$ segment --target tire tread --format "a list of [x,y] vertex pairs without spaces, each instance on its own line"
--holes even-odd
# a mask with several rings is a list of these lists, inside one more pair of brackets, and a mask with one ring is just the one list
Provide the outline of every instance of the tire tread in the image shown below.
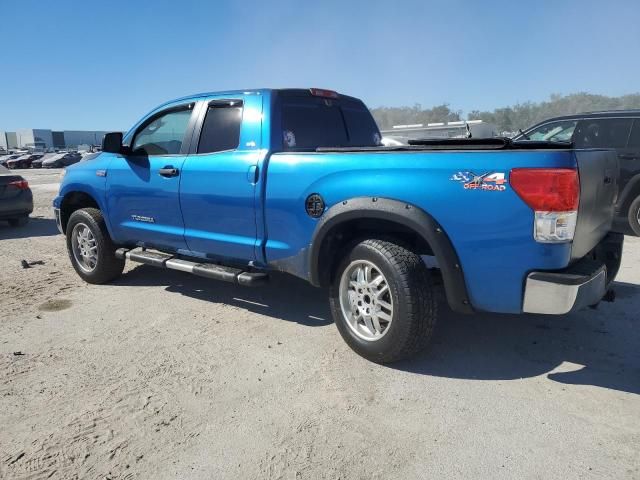
[[[398,361],[412,356],[425,347],[432,335],[437,320],[437,303],[430,275],[421,257],[412,251],[410,247],[397,239],[373,238],[368,238],[356,244],[353,249],[360,247],[376,251],[384,256],[395,273],[393,280],[396,284],[400,298],[404,303],[407,311],[405,317],[408,327],[401,330],[403,334],[395,344],[381,356],[372,356],[353,347],[354,343],[345,338],[352,348],[361,355],[377,363],[388,363]],[[332,297],[332,310],[335,316],[342,315],[335,292],[339,289],[334,286]],[[334,283],[340,280],[334,279]]]

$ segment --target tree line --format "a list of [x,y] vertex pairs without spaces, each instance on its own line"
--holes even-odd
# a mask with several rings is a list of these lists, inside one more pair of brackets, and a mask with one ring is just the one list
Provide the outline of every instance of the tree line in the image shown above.
[[[626,95],[615,97],[591,94],[582,92],[567,95],[553,94],[547,101],[518,103],[512,106],[497,108],[491,111],[472,110],[467,114],[466,120],[481,120],[495,124],[500,132],[514,132],[520,129],[525,129],[534,124],[551,117],[591,111],[629,109],[640,109],[640,93]],[[372,109],[372,113],[382,131],[396,125],[457,121],[465,119],[461,110],[452,110],[447,103],[430,108],[423,108],[420,104],[416,104],[412,107],[383,107]]]

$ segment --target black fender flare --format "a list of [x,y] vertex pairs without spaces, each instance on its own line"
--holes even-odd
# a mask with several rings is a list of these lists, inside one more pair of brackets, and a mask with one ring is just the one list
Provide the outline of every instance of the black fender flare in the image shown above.
[[627,183],[624,188],[620,193],[617,203],[617,207],[618,211],[626,217],[628,208],[633,201],[640,193],[640,173],[633,176]]
[[456,252],[446,232],[432,216],[420,208],[410,204],[396,200],[376,197],[356,197],[336,204],[326,211],[315,228],[308,253],[309,281],[316,286],[322,286],[320,263],[320,255],[323,242],[333,228],[346,221],[365,218],[391,221],[400,224],[421,236],[431,248],[438,262],[441,272],[448,304],[455,311],[459,313],[473,313],[473,308],[470,302],[462,268]]

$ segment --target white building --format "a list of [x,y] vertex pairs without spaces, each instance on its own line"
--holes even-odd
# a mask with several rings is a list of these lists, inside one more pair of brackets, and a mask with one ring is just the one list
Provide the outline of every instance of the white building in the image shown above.
[[76,148],[80,145],[101,145],[103,136],[108,132],[102,131],[53,131],[49,129],[20,129],[13,132],[0,132],[0,150],[20,149],[24,148],[37,150],[60,149],[72,149]]

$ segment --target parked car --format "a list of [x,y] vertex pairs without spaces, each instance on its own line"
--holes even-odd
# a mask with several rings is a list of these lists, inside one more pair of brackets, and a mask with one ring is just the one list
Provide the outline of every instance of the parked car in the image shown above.
[[33,154],[29,154],[23,155],[19,157],[8,161],[6,166],[11,169],[19,168],[23,169],[30,168],[33,161],[43,157],[44,154],[40,153]]
[[29,215],[33,210],[33,197],[27,181],[21,176],[13,173],[5,167],[0,166],[0,220],[8,221],[11,226],[20,226],[25,225],[28,221]]
[[81,155],[81,159],[80,160],[81,162],[85,162],[93,159],[97,157],[101,152],[102,151],[97,151],[95,152],[87,152]]
[[340,333],[353,350],[372,361],[386,363],[410,356],[428,342],[437,318],[436,289],[422,255],[435,257],[450,308],[460,313],[487,312],[561,314],[600,302],[610,287],[620,266],[624,236],[610,233],[618,175],[616,154],[609,150],[574,150],[568,142],[515,142],[504,138],[413,141],[407,146],[382,147],[378,127],[362,100],[321,89],[264,89],[195,95],[165,103],[140,120],[124,137],[120,131],[104,135],[103,152],[93,160],[68,167],[53,205],[57,225],[64,234],[72,266],[85,282],[101,284],[120,276],[127,260],[248,286],[264,284],[272,271],[286,272],[328,289],[331,312]]
[[7,166],[8,161],[16,159],[24,155],[25,154],[21,153],[19,154],[14,154],[6,155],[2,157],[0,157],[0,166],[8,167]]
[[41,158],[33,160],[31,163],[31,168],[41,168],[44,161],[58,154],[56,153],[58,152],[53,152],[49,153],[45,153]]
[[42,168],[60,168],[68,166],[78,162],[81,158],[80,154],[76,152],[61,152],[46,159],[42,163]]
[[640,110],[611,111],[587,113],[553,118],[540,123],[528,129],[516,137],[516,140],[531,140],[572,141],[576,148],[614,148],[618,154],[620,169],[619,187],[620,191],[616,205],[616,224],[620,226],[619,230],[625,233],[631,233],[640,236]]

